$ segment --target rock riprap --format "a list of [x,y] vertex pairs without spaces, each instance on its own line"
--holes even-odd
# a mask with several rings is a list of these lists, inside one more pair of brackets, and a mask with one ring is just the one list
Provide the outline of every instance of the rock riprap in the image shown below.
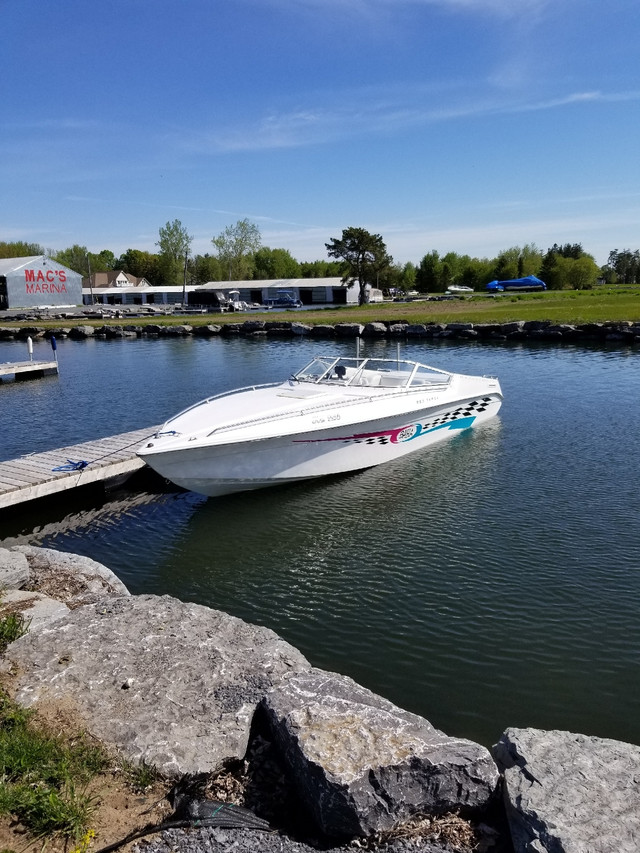
[[560,731],[547,731],[530,728],[508,728],[493,749],[493,754],[504,775],[504,795],[515,853],[637,853],[640,849],[640,747],[613,740]]
[[481,811],[487,804],[498,783],[497,768],[489,752],[483,747],[471,741],[449,737],[435,728],[425,719],[403,710],[344,676],[312,669],[292,675],[270,691],[263,701],[269,724],[286,764],[298,783],[298,791],[321,829],[328,835],[356,836],[387,829],[417,813],[440,813],[452,810]]
[[228,761],[240,759],[245,755],[255,709],[264,694],[286,674],[310,667],[304,656],[269,629],[251,625],[225,613],[165,596],[117,596],[73,610],[11,644],[3,665],[19,672],[15,686],[17,701],[26,706],[59,701],[74,704],[80,723],[99,739],[118,748],[128,759],[148,762],[167,776],[216,771]]

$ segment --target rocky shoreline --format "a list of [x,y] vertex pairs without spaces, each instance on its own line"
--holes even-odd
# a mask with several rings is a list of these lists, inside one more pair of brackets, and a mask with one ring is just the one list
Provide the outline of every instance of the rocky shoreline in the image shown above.
[[[239,853],[353,849],[353,844],[398,853],[416,849],[432,853],[455,849],[414,835],[372,844],[395,827],[446,813],[459,814],[480,828],[482,849],[520,853],[636,853],[640,839],[640,746],[567,732],[506,728],[491,751],[469,740],[451,737],[344,676],[314,668],[305,657],[273,632],[212,609],[165,596],[132,595],[109,569],[90,559],[31,546],[0,547],[1,609],[20,609],[30,624],[28,633],[9,646],[0,667],[14,698],[25,707],[62,704],[89,733],[130,760],[154,765],[168,778],[214,775],[256,753],[256,739],[269,745],[314,846],[282,830],[282,817],[269,811],[278,797],[273,774],[263,774],[256,809],[281,830],[278,834],[228,829],[169,830],[141,848],[147,851],[233,850]],[[495,815],[507,825],[510,831],[495,830]]]
[[362,338],[403,340],[422,339],[448,339],[484,342],[519,341],[592,344],[640,345],[640,322],[625,321],[576,324],[557,324],[550,321],[516,321],[504,323],[473,324],[465,322],[417,324],[406,321],[376,321],[367,323],[307,324],[296,322],[251,319],[235,323],[196,325],[184,324],[164,325],[160,324],[64,325],[54,328],[46,328],[35,325],[20,327],[0,326],[0,341],[46,338],[81,340],[94,337],[101,339],[185,337],[190,336],[207,337],[260,336],[319,339]]

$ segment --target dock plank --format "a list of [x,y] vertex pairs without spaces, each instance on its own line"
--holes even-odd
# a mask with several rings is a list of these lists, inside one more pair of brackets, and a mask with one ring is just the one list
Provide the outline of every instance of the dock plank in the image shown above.
[[[0,508],[12,506],[42,497],[133,472],[143,467],[145,463],[134,452],[159,427],[149,427],[133,431],[25,456],[12,460],[0,461]],[[82,470],[54,471],[56,467],[65,465],[69,459],[75,462],[83,460],[89,463]]]
[[11,376],[15,377],[24,375],[41,373],[46,375],[59,372],[57,361],[37,361],[15,362],[0,363],[0,380],[4,377]]

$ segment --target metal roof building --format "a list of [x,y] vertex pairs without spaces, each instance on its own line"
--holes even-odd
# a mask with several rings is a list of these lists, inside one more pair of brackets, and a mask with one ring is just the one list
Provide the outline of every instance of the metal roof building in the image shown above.
[[340,277],[208,282],[202,285],[172,286],[152,286],[148,284],[131,285],[127,282],[110,286],[89,287],[89,279],[84,280],[83,294],[85,304],[98,303],[116,305],[179,304],[184,301],[193,306],[205,300],[198,295],[210,291],[219,291],[228,298],[230,293],[237,292],[239,301],[262,304],[283,291],[290,292],[306,306],[329,304],[358,304],[358,284],[345,287]]
[[29,308],[55,306],[74,306],[82,304],[82,276],[70,269],[43,255],[27,257],[0,259],[0,311],[12,308]]

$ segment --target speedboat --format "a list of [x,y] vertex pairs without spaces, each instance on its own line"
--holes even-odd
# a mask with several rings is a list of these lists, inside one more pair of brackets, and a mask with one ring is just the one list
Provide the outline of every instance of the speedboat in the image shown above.
[[402,457],[493,418],[501,408],[502,394],[499,382],[495,377],[458,375],[411,360],[317,356],[311,362],[282,382],[244,387],[207,398],[169,419],[137,453],[152,469],[179,486],[210,497],[363,469]]

